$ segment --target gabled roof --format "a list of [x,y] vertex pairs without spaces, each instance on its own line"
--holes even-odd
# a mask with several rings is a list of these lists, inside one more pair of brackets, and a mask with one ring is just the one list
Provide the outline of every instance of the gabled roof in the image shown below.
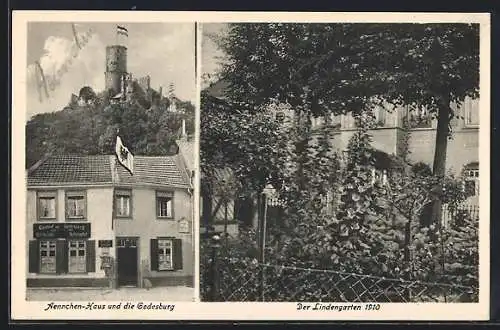
[[176,187],[186,188],[190,187],[190,181],[185,170],[181,168],[179,155],[172,156],[134,156],[134,174],[132,175],[122,166],[117,162],[117,171],[119,183],[128,183],[132,184],[137,183],[155,184]]
[[86,185],[99,184],[152,184],[173,187],[186,188],[190,187],[189,180],[185,172],[178,163],[178,156],[160,156],[156,157],[138,156],[134,156],[134,175],[132,175],[122,166],[116,160],[116,155],[51,155],[42,160],[32,167],[28,172],[28,186]]
[[52,155],[45,158],[28,170],[28,186],[39,185],[45,185],[75,183],[101,184],[106,183],[112,183],[111,164],[110,157],[106,155],[86,156],[62,155]]

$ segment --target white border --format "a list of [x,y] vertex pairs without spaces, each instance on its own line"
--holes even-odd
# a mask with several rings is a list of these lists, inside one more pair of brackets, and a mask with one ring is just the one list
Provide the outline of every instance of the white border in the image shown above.
[[[50,320],[74,319],[79,320],[93,319],[150,320],[367,320],[484,320],[489,318],[490,283],[489,254],[489,206],[490,94],[490,15],[486,13],[350,13],[236,12],[157,12],[123,11],[110,12],[96,11],[13,11],[12,16],[12,87],[12,185],[11,212],[12,216],[11,265],[11,318],[19,320],[43,319]],[[480,56],[480,108],[482,112],[480,118],[480,169],[481,173],[480,228],[480,284],[479,303],[426,304],[381,304],[380,310],[375,312],[340,312],[324,311],[310,312],[296,311],[296,303],[177,303],[173,312],[113,310],[86,312],[73,310],[44,312],[45,303],[25,301],[26,247],[25,221],[26,181],[24,168],[25,158],[25,137],[24,132],[26,111],[25,92],[27,37],[27,21],[52,22],[56,21],[125,22],[198,22],[202,23],[245,22],[267,22],[271,21],[294,22],[373,22],[400,23],[404,22],[425,23],[479,23],[481,27]],[[196,125],[199,129],[199,94],[201,72],[198,66],[198,91]],[[202,63],[200,58],[201,34],[198,34],[198,64]],[[195,196],[195,214],[198,220],[199,198]],[[195,242],[199,241],[199,227],[195,222]],[[199,177],[197,173],[195,193],[199,188]],[[195,260],[199,260],[198,247],[195,254]],[[198,287],[198,271],[196,271],[196,287]],[[195,166],[200,166],[196,157]],[[199,130],[196,135],[199,140]]]

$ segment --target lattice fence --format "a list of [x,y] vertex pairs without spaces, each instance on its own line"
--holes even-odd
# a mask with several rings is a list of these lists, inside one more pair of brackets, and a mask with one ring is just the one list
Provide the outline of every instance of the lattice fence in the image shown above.
[[210,295],[210,277],[205,277],[205,292],[202,281],[202,295],[205,300],[232,301],[241,301],[292,302],[296,301],[309,302],[434,302],[478,302],[478,292],[477,288],[456,285],[445,283],[434,283],[339,272],[337,271],[263,264],[242,259],[231,258],[218,261],[219,289],[216,296]]

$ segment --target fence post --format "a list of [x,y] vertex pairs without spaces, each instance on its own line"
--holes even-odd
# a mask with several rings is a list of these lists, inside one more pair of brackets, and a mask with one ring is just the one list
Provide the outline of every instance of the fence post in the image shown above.
[[218,251],[220,247],[220,237],[216,234],[211,237],[212,259],[210,273],[211,271],[211,282],[210,284],[211,288],[210,293],[210,297],[211,301],[219,301],[220,289],[220,277]]
[[[405,225],[405,235],[404,258],[407,266],[409,266],[409,272],[407,280],[411,281],[412,279],[413,264],[414,248],[412,244],[412,234],[411,229],[412,219],[413,215],[411,215]],[[405,299],[410,302],[412,298],[411,285],[406,289],[406,295]]]
[[[414,266],[413,262],[415,257],[415,246],[410,243],[410,244],[408,247],[409,261],[410,265],[410,269],[409,280],[412,281],[413,281],[413,276]],[[413,298],[411,286],[411,283],[408,288],[408,302],[411,302]]]
[[[441,254],[441,264],[443,275],[446,275],[446,269],[445,264],[446,266],[445,251],[446,253],[445,247],[443,233],[442,227],[440,227],[439,230],[439,235]],[[448,302],[447,293],[445,288],[444,290],[444,301],[445,303]]]
[[260,208],[261,212],[259,212],[260,217],[259,226],[259,246],[260,250],[259,253],[260,275],[260,301],[265,301],[265,268],[264,264],[265,260],[265,254],[266,232],[267,205],[267,198],[266,193],[261,193],[261,206]]

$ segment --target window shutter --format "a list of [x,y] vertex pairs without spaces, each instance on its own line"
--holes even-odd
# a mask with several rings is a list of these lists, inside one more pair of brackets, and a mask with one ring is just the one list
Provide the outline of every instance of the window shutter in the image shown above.
[[95,244],[95,240],[89,240],[87,241],[86,242],[86,271],[89,272],[95,272],[96,270],[96,259]]
[[39,255],[40,257],[39,248],[39,242],[36,240],[33,240],[29,241],[29,273],[38,273],[39,271]]
[[154,271],[158,271],[158,240],[156,239],[150,239],[150,252],[151,266],[151,270]]
[[56,272],[57,274],[66,273],[68,272],[68,246],[67,241],[59,240],[57,241],[56,242]]
[[173,266],[174,270],[178,270],[183,268],[183,261],[182,244],[182,240],[180,239],[174,239],[172,240],[173,244]]
[[65,217],[66,219],[70,218],[70,204],[68,196],[65,196]]

